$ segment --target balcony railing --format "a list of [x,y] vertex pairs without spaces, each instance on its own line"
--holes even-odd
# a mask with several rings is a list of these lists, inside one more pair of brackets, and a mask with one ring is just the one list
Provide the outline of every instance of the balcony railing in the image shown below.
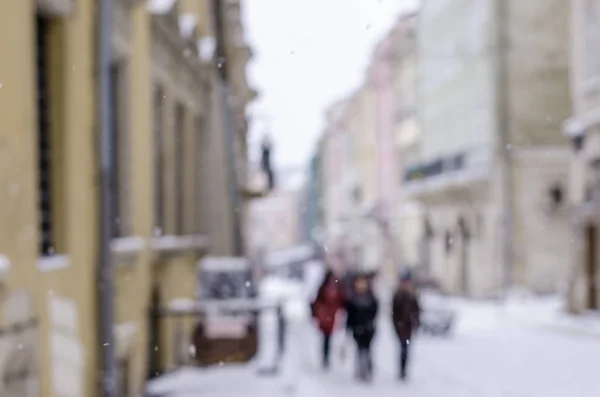
[[411,182],[421,180],[451,172],[459,171],[465,168],[465,153],[461,153],[449,156],[433,161],[428,162],[411,167],[406,170],[404,177],[404,182]]

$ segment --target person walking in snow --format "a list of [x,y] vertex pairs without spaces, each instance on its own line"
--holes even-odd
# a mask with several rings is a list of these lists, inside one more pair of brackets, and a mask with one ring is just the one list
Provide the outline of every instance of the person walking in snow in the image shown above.
[[340,309],[344,308],[345,298],[345,294],[342,285],[330,269],[326,274],[324,279],[318,291],[315,299],[311,306],[312,315],[317,321],[318,326],[322,334],[322,364],[324,369],[328,369],[329,365],[330,352],[331,348],[331,336],[334,330],[337,315]]
[[371,352],[371,346],[376,330],[376,319],[379,306],[378,301],[372,289],[367,276],[358,274],[354,281],[352,292],[349,298],[346,302],[347,321],[346,325],[348,332],[350,332],[357,346],[357,375],[359,379],[369,381],[372,377],[373,366]]
[[402,274],[393,298],[392,311],[392,320],[400,345],[400,371],[399,375],[401,380],[405,380],[407,375],[407,367],[409,356],[409,348],[413,330],[419,326],[421,309],[412,278],[412,273],[407,270]]

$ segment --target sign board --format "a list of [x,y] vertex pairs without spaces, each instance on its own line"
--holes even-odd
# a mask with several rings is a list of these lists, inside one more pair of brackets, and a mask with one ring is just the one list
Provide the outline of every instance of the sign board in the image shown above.
[[243,317],[236,316],[226,317],[217,317],[209,316],[204,323],[204,330],[205,336],[209,339],[242,339],[246,337],[248,332],[248,321]]

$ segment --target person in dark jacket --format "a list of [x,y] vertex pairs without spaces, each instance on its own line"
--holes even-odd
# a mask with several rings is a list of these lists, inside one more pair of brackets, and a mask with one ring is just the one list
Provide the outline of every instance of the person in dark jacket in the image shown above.
[[312,315],[317,321],[318,326],[323,336],[322,354],[323,366],[325,370],[329,367],[329,362],[331,338],[335,325],[336,316],[340,309],[344,308],[345,297],[346,295],[341,284],[333,272],[330,269],[326,274],[324,279],[317,293],[316,298],[311,306]]
[[406,379],[407,366],[409,355],[409,348],[413,330],[419,326],[420,316],[421,311],[417,295],[416,294],[411,272],[407,271],[402,274],[396,291],[393,298],[392,313],[393,324],[400,343],[400,377],[402,380]]
[[346,302],[347,324],[347,329],[352,335],[357,345],[358,357],[358,377],[363,380],[370,380],[372,376],[372,367],[371,346],[376,330],[376,319],[378,311],[378,302],[370,286],[368,278],[362,275],[358,275],[354,281],[353,290],[349,298]]

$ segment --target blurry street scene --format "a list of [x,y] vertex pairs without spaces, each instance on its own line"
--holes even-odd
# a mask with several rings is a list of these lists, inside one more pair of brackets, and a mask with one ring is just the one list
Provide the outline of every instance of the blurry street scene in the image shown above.
[[0,0],[0,397],[318,397],[322,396],[509,397],[600,396],[600,311],[600,0]]

